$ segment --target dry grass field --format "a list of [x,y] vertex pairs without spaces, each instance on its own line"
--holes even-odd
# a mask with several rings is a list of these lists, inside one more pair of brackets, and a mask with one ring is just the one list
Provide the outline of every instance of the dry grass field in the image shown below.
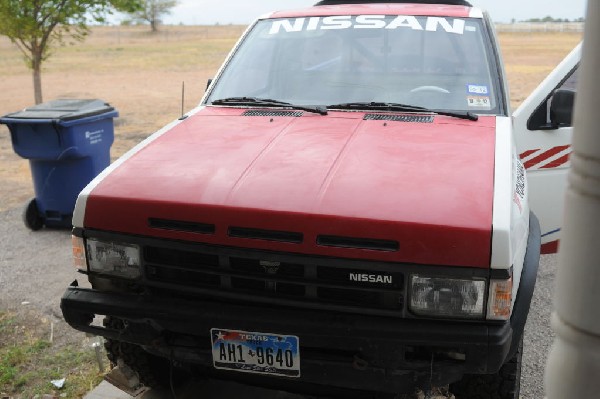
[[[59,48],[44,66],[43,77],[44,99],[69,98],[101,98],[117,108],[120,113],[116,126],[116,137],[111,154],[114,159],[165,124],[179,116],[181,108],[181,83],[186,82],[186,110],[191,109],[201,98],[208,78],[212,77],[234,43],[245,28],[240,26],[185,27],[166,26],[157,34],[151,34],[145,27],[96,27],[84,43]],[[513,107],[517,106],[573,47],[582,39],[580,33],[502,33],[500,39],[510,85]],[[32,105],[33,97],[30,71],[25,66],[18,50],[4,37],[0,37],[0,116]],[[28,163],[13,153],[7,127],[0,125],[0,211],[21,206],[33,193]]]

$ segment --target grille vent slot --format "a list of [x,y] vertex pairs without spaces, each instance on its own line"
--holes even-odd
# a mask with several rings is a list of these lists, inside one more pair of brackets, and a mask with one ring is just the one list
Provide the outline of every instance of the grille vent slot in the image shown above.
[[199,267],[205,268],[207,267],[214,268],[219,266],[219,258],[217,255],[191,251],[187,251],[167,248],[155,247],[146,247],[144,253],[144,259],[148,262],[157,265],[167,265],[176,264],[183,268],[186,267],[194,268]]
[[374,239],[349,237],[320,235],[317,239],[317,244],[323,246],[345,248],[361,249],[394,252],[399,250],[399,244],[397,241]]
[[366,120],[372,120],[395,121],[401,122],[424,123],[431,123],[435,120],[433,115],[403,115],[381,114],[366,114],[363,119]]
[[246,110],[241,116],[256,116],[279,117],[299,117],[303,115],[303,111],[283,111],[261,110]]
[[149,246],[144,249],[144,258],[146,265],[146,275],[150,280],[181,284],[188,286],[220,286],[220,276],[212,270],[219,267],[219,259],[218,255],[199,252]]
[[150,227],[157,229],[169,230],[186,232],[190,232],[204,234],[215,234],[215,225],[211,224],[192,222],[150,218],[148,221]]
[[227,230],[230,237],[255,239],[262,240],[284,242],[301,244],[303,240],[303,233],[259,229],[236,227],[231,227]]

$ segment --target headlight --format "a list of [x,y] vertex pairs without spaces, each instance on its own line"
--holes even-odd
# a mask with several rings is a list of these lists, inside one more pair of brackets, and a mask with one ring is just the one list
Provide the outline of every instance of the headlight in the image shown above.
[[424,316],[459,318],[483,318],[484,308],[484,300],[486,284],[485,280],[456,279],[424,277],[417,275],[412,275],[410,283],[410,310],[417,315]]
[[140,268],[140,249],[137,245],[109,242],[105,242],[94,239],[86,239],[86,252],[89,269],[90,271],[129,279],[135,279],[139,278],[141,274]]

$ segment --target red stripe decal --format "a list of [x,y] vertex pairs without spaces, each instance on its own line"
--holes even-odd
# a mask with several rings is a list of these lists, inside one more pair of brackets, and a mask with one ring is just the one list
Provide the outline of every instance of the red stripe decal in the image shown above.
[[569,153],[541,167],[541,169],[546,169],[555,168],[560,166],[568,162],[570,157],[570,153]]
[[549,242],[541,245],[541,254],[553,254],[558,252],[559,240],[554,240],[556,241]]
[[538,156],[533,158],[525,163],[524,165],[526,169],[528,169],[563,151],[569,148],[571,146],[569,145],[564,145],[566,146],[561,146],[555,147],[543,153]]
[[541,149],[536,149],[534,150],[530,150],[526,151],[521,154],[520,155],[520,159],[523,159],[532,154],[540,150]]

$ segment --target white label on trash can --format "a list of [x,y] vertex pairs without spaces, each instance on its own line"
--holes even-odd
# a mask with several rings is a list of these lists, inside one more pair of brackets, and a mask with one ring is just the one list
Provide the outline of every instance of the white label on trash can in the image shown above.
[[88,139],[91,145],[96,144],[102,142],[102,136],[104,132],[104,130],[103,129],[91,132],[87,131],[85,133],[86,139]]

